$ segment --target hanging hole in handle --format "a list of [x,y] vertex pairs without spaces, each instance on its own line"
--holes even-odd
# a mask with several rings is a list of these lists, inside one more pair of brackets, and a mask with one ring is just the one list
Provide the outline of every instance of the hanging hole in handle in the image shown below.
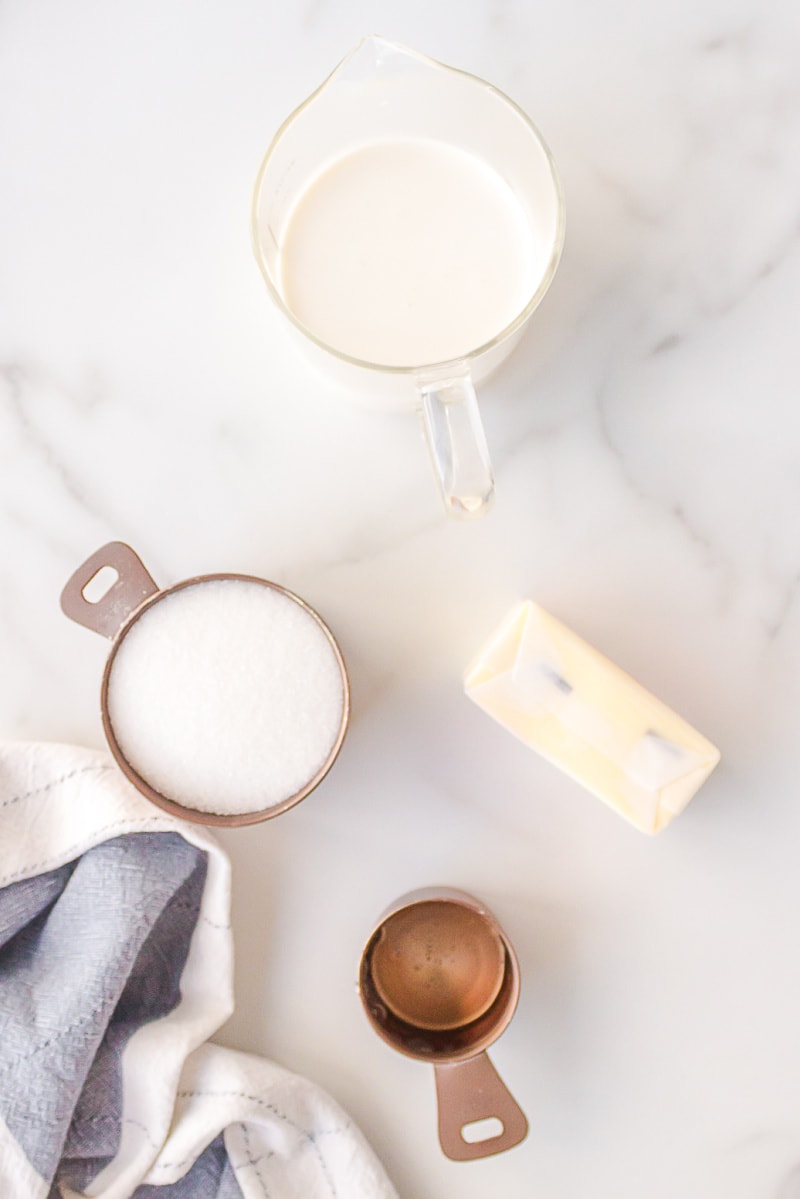
[[66,616],[87,628],[111,639],[116,636],[130,614],[142,603],[158,592],[157,585],[139,557],[130,546],[122,542],[110,542],[96,550],[72,574],[62,590],[60,600],[62,610]]
[[[521,1143],[528,1134],[528,1120],[498,1074],[487,1054],[481,1051],[476,1057],[451,1063],[441,1062],[434,1063],[437,1096],[439,1141],[445,1156],[454,1161],[472,1161],[506,1151]],[[496,1133],[498,1123],[501,1131]]]
[[120,578],[120,572],[113,566],[105,565],[100,568],[87,582],[80,591],[87,603],[94,604],[101,602]]
[[505,1127],[502,1121],[496,1117],[489,1117],[464,1124],[460,1131],[462,1139],[468,1144],[477,1144],[496,1139],[504,1133]]

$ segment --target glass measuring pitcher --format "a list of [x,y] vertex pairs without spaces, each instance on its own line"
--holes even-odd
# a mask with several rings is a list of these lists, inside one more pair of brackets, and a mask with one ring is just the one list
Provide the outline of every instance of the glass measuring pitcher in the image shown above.
[[564,241],[564,204],[553,160],[538,131],[518,105],[486,82],[383,39],[368,36],[285,122],[269,146],[256,180],[252,217],[254,249],[270,293],[311,357],[350,392],[381,410],[419,409],[444,505],[451,516],[482,515],[493,496],[493,476],[474,387],[510,353],[553,278]]

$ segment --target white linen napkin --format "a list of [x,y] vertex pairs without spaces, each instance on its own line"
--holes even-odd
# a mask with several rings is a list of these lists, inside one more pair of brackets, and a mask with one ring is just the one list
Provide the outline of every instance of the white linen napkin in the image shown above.
[[233,1010],[229,861],[208,830],[161,813],[131,787],[107,755],[66,745],[0,742],[0,1194],[5,1199],[130,1199],[396,1199],[395,1192],[364,1137],[338,1105],[314,1084],[258,1057],[210,1044],[208,1039]]

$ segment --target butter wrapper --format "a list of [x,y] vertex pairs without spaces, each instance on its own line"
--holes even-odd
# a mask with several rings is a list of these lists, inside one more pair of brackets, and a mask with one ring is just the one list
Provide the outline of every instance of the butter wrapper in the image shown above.
[[647,834],[664,828],[687,804],[720,761],[720,751],[689,724],[608,659],[532,601],[524,601],[501,624],[467,672],[464,683],[467,695],[493,718]]

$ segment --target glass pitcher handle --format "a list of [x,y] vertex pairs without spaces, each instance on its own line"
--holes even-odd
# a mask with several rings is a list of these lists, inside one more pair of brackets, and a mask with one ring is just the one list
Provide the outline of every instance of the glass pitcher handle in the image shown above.
[[494,481],[485,434],[479,413],[475,389],[468,375],[457,378],[419,384],[423,425],[440,491],[448,515],[463,519],[470,519],[487,513],[494,494]]

